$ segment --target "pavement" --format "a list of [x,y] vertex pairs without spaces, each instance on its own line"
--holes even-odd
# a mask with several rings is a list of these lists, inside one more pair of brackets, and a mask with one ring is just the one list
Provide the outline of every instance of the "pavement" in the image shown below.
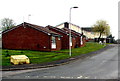
[[78,59],[84,59],[86,57],[95,55],[100,53],[110,48],[114,47],[114,45],[108,45],[103,48],[97,51],[85,54],[79,56],[73,57],[66,59],[52,62],[41,64],[28,64],[18,65],[6,66],[2,66],[2,70],[1,68],[0,70],[4,71],[8,71],[19,70],[24,70],[31,69],[44,68],[58,66],[63,65],[69,63]]

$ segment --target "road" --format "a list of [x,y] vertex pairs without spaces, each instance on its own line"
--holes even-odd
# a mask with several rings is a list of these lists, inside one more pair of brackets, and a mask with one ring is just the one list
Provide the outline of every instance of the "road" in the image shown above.
[[111,45],[115,47],[113,47],[102,52],[98,54],[91,57],[88,57],[84,59],[80,59],[73,61],[68,64],[54,67],[45,68],[33,69],[27,70],[11,71],[3,71],[2,73],[3,79],[117,79],[118,77],[118,45]]

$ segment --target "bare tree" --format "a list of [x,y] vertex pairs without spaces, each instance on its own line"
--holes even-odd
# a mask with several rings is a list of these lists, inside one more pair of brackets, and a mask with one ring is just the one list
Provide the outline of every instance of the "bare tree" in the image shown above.
[[107,22],[103,20],[99,20],[96,22],[97,23],[93,25],[93,31],[95,32],[99,32],[99,36],[98,40],[100,40],[100,39],[103,33],[104,34],[107,36],[110,35],[110,27],[107,23]]
[[3,31],[13,27],[15,26],[15,24],[13,20],[8,18],[5,18],[1,20],[1,24],[2,28]]

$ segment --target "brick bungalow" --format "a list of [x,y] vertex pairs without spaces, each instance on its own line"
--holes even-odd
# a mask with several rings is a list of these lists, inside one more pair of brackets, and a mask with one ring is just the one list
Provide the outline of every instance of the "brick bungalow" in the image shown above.
[[[62,46],[62,49],[69,49],[69,32],[62,29],[60,29],[49,25],[45,27],[49,28],[48,29],[52,31],[60,34],[61,36],[62,34],[61,40],[62,44],[61,42]],[[76,41],[75,37],[77,37],[75,35],[71,34],[72,37],[71,48],[75,48]]]
[[19,25],[17,25],[17,26],[2,32],[2,47],[6,49],[16,49],[31,50],[47,51],[53,51],[62,49],[61,48],[61,35],[52,31],[51,31],[48,29],[47,28],[36,25],[35,25],[28,23],[25,22]]
[[[75,36],[76,41],[75,45],[76,49],[77,47],[81,47],[81,40],[82,42],[81,38],[81,34],[73,30],[71,30],[71,34],[75,35],[76,37]],[[65,28],[61,28],[64,30],[69,32],[70,30],[71,29]]]
[[[81,36],[79,40],[79,38],[75,41],[78,43],[78,45],[75,46],[78,47],[80,45],[81,46],[80,47],[85,45],[86,41],[86,36],[81,33],[84,33],[82,29],[80,29],[82,28],[74,24],[66,22],[65,22],[60,24],[54,27],[62,29],[65,29],[63,28],[69,29],[69,23],[71,26],[71,30],[77,33],[77,34],[81,34]],[[78,42],[79,42],[80,39],[80,43],[80,44]],[[71,31],[71,33],[72,33],[72,32]]]

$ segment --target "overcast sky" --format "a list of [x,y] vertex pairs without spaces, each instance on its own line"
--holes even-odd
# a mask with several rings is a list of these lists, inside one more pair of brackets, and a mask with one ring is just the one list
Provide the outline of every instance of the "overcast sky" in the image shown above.
[[[95,24],[97,20],[106,20],[110,26],[111,28],[111,32],[116,39],[117,39],[118,33],[118,4],[119,0],[1,0],[0,3],[0,19],[6,18],[10,18],[14,20],[16,24],[19,24],[23,22],[23,21],[42,26],[45,26],[50,25],[55,26],[64,22],[69,21],[69,11],[70,7],[76,6],[80,7],[76,9],[72,9],[72,16],[71,14],[72,19],[71,21],[72,23],[77,25],[81,27],[90,27],[94,24]],[[31,14],[31,16],[27,16],[30,14]]]

